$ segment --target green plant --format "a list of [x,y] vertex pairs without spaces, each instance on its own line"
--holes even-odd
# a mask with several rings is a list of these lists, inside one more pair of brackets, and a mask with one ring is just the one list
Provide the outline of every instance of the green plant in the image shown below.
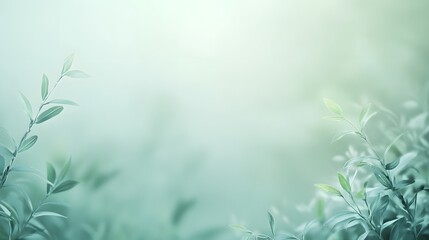
[[332,115],[325,118],[342,122],[349,126],[349,130],[342,132],[334,137],[333,141],[337,141],[348,135],[355,135],[362,141],[363,145],[358,147],[360,151],[346,155],[346,161],[342,170],[337,175],[338,187],[328,184],[316,184],[317,188],[331,197],[342,199],[343,206],[336,207],[336,212],[328,216],[324,208],[324,201],[320,199],[316,205],[317,220],[310,221],[297,235],[275,231],[274,218],[269,212],[270,234],[258,234],[240,225],[232,225],[233,228],[245,233],[245,239],[357,239],[361,240],[366,239],[429,239],[429,216],[427,208],[428,201],[429,163],[429,115],[425,103],[418,113],[411,116],[398,116],[391,111],[380,107],[387,121],[392,123],[393,127],[383,127],[387,124],[380,125],[377,141],[383,142],[384,138],[392,140],[387,144],[374,145],[369,136],[378,135],[366,130],[367,123],[378,113],[371,111],[371,105],[365,106],[360,113],[357,124],[345,116],[340,105],[329,99],[324,99],[325,104]]
[[[88,75],[79,70],[71,70],[73,59],[72,55],[65,60],[60,76],[55,82],[52,88],[48,87],[50,82],[47,76],[43,73],[41,89],[41,103],[38,108],[34,113],[30,102],[22,93],[21,96],[25,106],[25,111],[29,118],[28,128],[17,143],[4,128],[1,128],[2,141],[0,145],[0,170],[1,174],[0,181],[0,239],[40,239],[40,237],[51,240],[50,227],[56,225],[58,218],[66,218],[63,211],[59,210],[63,204],[59,201],[51,201],[52,196],[71,189],[79,183],[76,181],[66,179],[71,165],[71,160],[67,161],[59,172],[51,163],[47,163],[47,178],[33,167],[16,165],[16,161],[21,153],[28,150],[34,146],[38,139],[38,135],[31,135],[32,131],[35,126],[43,123],[60,114],[64,109],[63,105],[78,105],[72,101],[63,99],[50,99],[50,97],[59,84],[65,77],[78,78],[88,77]],[[19,178],[14,178],[13,181],[9,180],[12,173],[31,173],[43,179],[46,183],[46,192],[39,203],[35,206],[31,196],[33,192],[25,188],[31,186],[22,184]],[[21,179],[28,179],[27,174],[26,176]]]

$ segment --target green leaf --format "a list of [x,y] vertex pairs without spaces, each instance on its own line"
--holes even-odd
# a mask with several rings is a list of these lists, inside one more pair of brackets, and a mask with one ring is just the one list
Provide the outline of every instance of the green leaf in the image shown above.
[[412,179],[405,179],[407,180],[402,180],[396,183],[395,186],[396,189],[401,189],[407,187],[407,186],[412,184],[416,181]]
[[231,227],[229,228],[231,228],[238,231],[247,233],[251,234],[252,232],[252,231],[241,225],[237,224],[233,224],[229,226]]
[[41,113],[37,118],[35,122],[38,124],[42,123],[56,116],[62,112],[64,108],[65,107],[60,106],[56,106],[51,108]]
[[356,166],[367,165],[371,166],[376,165],[379,161],[380,160],[376,157],[372,156],[357,156],[359,157],[354,157],[350,159],[344,164],[344,168],[346,169],[352,166]]
[[373,216],[373,220],[377,225],[381,225],[383,220],[383,215],[385,212],[389,204],[390,200],[388,195],[384,195],[380,200],[375,207],[375,209],[372,215]]
[[42,78],[41,93],[42,98],[43,102],[47,98],[49,89],[49,82],[48,78],[44,73]]
[[[48,163],[47,164],[47,178],[48,182],[52,183],[54,185],[55,185],[56,177],[56,173],[55,169],[52,164]],[[50,184],[47,184],[47,193],[49,193],[51,191],[52,187],[52,185]]]
[[401,153],[399,151],[395,146],[396,144],[399,140],[404,134],[403,132],[402,134],[398,135],[389,145],[385,150],[384,155],[383,154],[384,158],[384,159],[388,159],[387,158],[389,151],[393,151],[395,156],[398,157],[400,156],[397,156]]
[[365,199],[366,191],[365,187],[364,189],[363,187],[360,191],[355,194],[355,198],[358,199]]
[[30,119],[32,119],[33,113],[32,107],[31,104],[27,98],[24,94],[20,93],[20,95],[24,104],[26,114],[28,115]]
[[369,231],[365,231],[367,232],[362,233],[357,240],[363,240],[367,239],[367,237],[370,232]]
[[65,75],[63,74],[70,70],[71,67],[74,59],[74,54],[73,54],[69,56],[65,59],[65,61],[63,65],[62,71],[62,75]]
[[60,181],[64,180],[64,179],[68,172],[70,168],[71,162],[71,158],[69,158],[69,159],[66,163],[58,176],[58,180]]
[[399,164],[400,162],[400,158],[396,158],[395,160],[386,165],[386,170],[392,170],[396,168]]
[[171,220],[173,224],[174,225],[178,225],[181,221],[185,215],[187,213],[188,213],[191,208],[196,204],[196,200],[194,199],[189,199],[187,200],[183,200],[178,202],[172,214],[172,216]]
[[380,168],[371,166],[371,168],[374,174],[374,175],[379,182],[384,186],[390,189],[392,188],[391,182],[389,180],[386,175]]
[[338,175],[338,179],[341,186],[346,192],[351,193],[351,187],[349,181],[340,173],[336,174]]
[[296,236],[292,234],[288,233],[280,233],[275,236],[274,240],[299,240],[301,239]]
[[70,100],[62,99],[57,99],[47,102],[47,104],[60,104],[67,105],[78,106],[78,104],[77,103]]
[[366,126],[367,122],[374,116],[378,113],[377,112],[369,113],[371,106],[371,104],[367,104],[362,110],[359,117],[359,122],[362,130],[365,126]]
[[337,141],[338,141],[344,137],[348,135],[355,134],[357,133],[354,131],[344,131],[346,132],[342,132],[335,136],[334,137],[331,142],[332,143],[336,142]]
[[336,116],[327,116],[323,117],[323,119],[337,121],[342,121],[346,119],[342,116],[338,116],[338,115]]
[[332,100],[328,99],[329,98],[324,98],[323,100],[325,104],[326,107],[333,113],[338,115],[342,115],[343,112],[340,106]]
[[42,212],[37,212],[34,214],[33,215],[34,218],[42,217],[46,216],[50,216],[57,217],[68,218],[65,216],[54,212],[48,211],[40,211]]
[[271,231],[272,234],[275,235],[275,221],[273,216],[269,211],[268,213],[269,223]]
[[0,155],[0,176],[2,174],[5,168],[5,158],[4,157]]
[[15,147],[16,144],[14,139],[13,139],[5,128],[1,127],[0,128],[0,143],[2,143],[6,146],[11,147]]
[[319,222],[323,222],[325,218],[325,205],[324,200],[320,198],[320,199],[317,200],[316,207],[316,216],[319,221]]
[[364,118],[360,124],[362,129],[366,126],[370,119],[374,117],[376,114],[377,116],[377,112],[374,112],[370,114]]
[[72,180],[68,180],[63,182],[54,188],[53,193],[58,193],[66,191],[71,189],[77,185],[79,183],[76,181]]
[[24,140],[21,145],[18,151],[19,152],[23,152],[29,149],[37,142],[38,138],[38,136],[34,135],[36,136],[33,136]]
[[13,152],[6,147],[0,144],[0,155],[1,155],[6,158],[10,158],[13,157]]
[[326,192],[326,193],[342,197],[342,196],[341,192],[334,187],[326,184],[315,184],[316,187]]
[[73,78],[89,78],[90,76],[84,72],[79,70],[72,70],[67,72],[63,75],[66,76]]
[[359,116],[359,121],[362,127],[362,123],[364,119],[368,114],[371,106],[371,104],[367,104],[362,110]]

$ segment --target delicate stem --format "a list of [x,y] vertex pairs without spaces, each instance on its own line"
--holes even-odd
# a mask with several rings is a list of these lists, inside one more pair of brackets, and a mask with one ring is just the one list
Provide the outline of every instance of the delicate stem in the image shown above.
[[58,79],[51,90],[48,93],[45,99],[44,99],[39,107],[34,119],[30,119],[30,121],[27,130],[22,137],[18,145],[15,149],[11,160],[2,175],[0,184],[0,188],[3,187],[5,182],[6,182],[8,174],[9,174],[18,155],[18,152],[21,147],[23,143],[26,139],[28,135],[31,131],[33,127],[43,108],[48,102],[49,97],[56,88],[64,76],[63,73]]
[[21,227],[18,233],[18,237],[21,233],[26,227],[33,218],[35,213],[37,213],[39,210],[43,205],[43,204],[48,198],[51,194],[51,192],[49,192],[44,198],[38,206],[32,211],[30,215]]

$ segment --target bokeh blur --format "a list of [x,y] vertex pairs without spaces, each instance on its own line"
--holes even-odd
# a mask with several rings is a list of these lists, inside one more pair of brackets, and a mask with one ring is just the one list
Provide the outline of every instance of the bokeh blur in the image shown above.
[[36,107],[39,101],[41,78],[44,72],[53,80],[58,77],[64,59],[72,53],[76,54],[74,67],[86,71],[92,78],[63,80],[54,97],[71,99],[79,103],[79,107],[69,107],[57,118],[34,130],[41,137],[36,146],[16,160],[43,170],[47,161],[60,162],[72,155],[73,175],[82,183],[63,198],[71,205],[69,235],[85,239],[109,239],[102,234],[108,232],[111,239],[213,239],[235,239],[234,232],[228,229],[229,224],[237,222],[258,228],[266,226],[266,210],[271,209],[284,215],[285,225],[294,226],[312,216],[302,211],[314,196],[314,183],[330,181],[341,165],[331,159],[348,148],[346,144],[330,142],[332,136],[341,129],[321,118],[329,113],[323,107],[323,97],[328,97],[342,104],[349,116],[356,116],[364,103],[377,102],[398,112],[405,101],[419,101],[424,95],[421,90],[429,76],[429,54],[428,1],[306,1],[266,0],[262,1],[206,0],[83,0],[65,1],[43,0],[33,1],[0,1],[0,126],[9,130],[16,139],[24,133],[28,120],[22,110],[18,92],[24,93]]

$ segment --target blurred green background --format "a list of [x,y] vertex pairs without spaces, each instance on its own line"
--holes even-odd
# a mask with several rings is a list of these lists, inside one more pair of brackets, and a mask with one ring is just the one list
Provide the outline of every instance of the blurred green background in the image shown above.
[[[348,148],[344,143],[329,144],[331,137],[339,130],[336,124],[324,121],[323,97],[335,98],[353,117],[358,114],[359,106],[367,102],[379,102],[399,112],[403,101],[419,101],[422,96],[421,90],[429,75],[427,64],[429,57],[428,1],[287,1],[283,0],[247,1],[217,0],[198,1],[172,0],[130,0],[18,1],[0,1],[0,125],[8,129],[17,139],[25,130],[27,120],[18,97],[21,90],[36,105],[39,100],[42,72],[54,80],[58,75],[65,57],[72,53],[76,55],[75,67],[91,74],[91,79],[66,79],[54,96],[75,100],[80,106],[70,107],[59,117],[36,129],[41,138],[35,148],[21,156],[19,161],[44,170],[45,162],[73,155],[74,174],[82,183],[64,199],[73,206],[70,228],[88,228],[88,232],[109,230],[129,239],[189,239],[191,235],[212,228],[213,239],[234,239],[234,233],[227,228],[229,223],[240,222],[254,228],[267,228],[266,211],[274,207],[285,217],[286,226],[292,227],[311,217],[297,210],[297,205],[309,203],[314,195],[314,183],[330,181],[341,165],[330,159]],[[183,218],[172,220],[177,205],[186,206],[186,202],[193,205]]]

